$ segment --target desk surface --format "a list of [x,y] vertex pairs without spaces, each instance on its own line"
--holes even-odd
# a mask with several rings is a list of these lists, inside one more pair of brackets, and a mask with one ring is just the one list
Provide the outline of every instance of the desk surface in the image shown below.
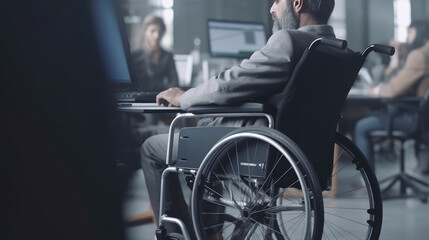
[[361,94],[349,94],[346,99],[346,103],[355,103],[372,104],[374,103],[381,104],[385,105],[389,103],[399,102],[412,103],[416,103],[420,102],[422,98],[420,97],[411,96],[391,97],[382,97],[372,96]]
[[155,103],[126,103],[118,102],[117,105],[117,110],[119,111],[126,112],[130,112],[151,113],[176,113],[183,112],[183,110],[179,107],[171,107],[159,106]]
[[[362,107],[379,108],[385,106],[388,102],[392,101],[419,102],[421,98],[415,97],[388,98],[376,97],[360,94],[349,94],[347,97],[344,108],[351,107],[351,108],[358,107]],[[153,113],[181,113],[186,112],[179,107],[171,107],[159,106],[155,103],[140,103],[118,102],[117,105],[117,111],[128,112]],[[241,109],[245,109],[247,113],[248,112],[263,112],[264,106],[261,104],[253,103],[247,103],[237,106]],[[228,111],[216,105],[216,109],[221,108],[223,113]],[[241,111],[230,107],[231,109],[235,109],[234,112]],[[250,107],[246,106],[250,104]],[[258,106],[255,108],[255,104]]]
[[349,94],[347,97],[343,107],[342,114],[344,118],[349,120],[354,121],[361,118],[374,111],[385,110],[389,104],[398,102],[400,103],[404,103],[408,104],[417,105],[420,103],[421,98],[417,97],[396,97],[392,98],[382,97],[377,97],[360,94]]
[[382,98],[378,97],[370,96],[362,94],[349,94],[346,99],[345,105],[346,104],[347,106],[348,104],[359,105],[376,105],[376,106],[380,105],[384,105],[383,102],[386,98]]

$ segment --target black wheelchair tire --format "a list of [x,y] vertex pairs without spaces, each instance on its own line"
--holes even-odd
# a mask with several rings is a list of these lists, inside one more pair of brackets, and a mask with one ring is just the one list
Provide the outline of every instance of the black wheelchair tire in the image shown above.
[[[383,207],[379,184],[377,179],[366,158],[354,143],[346,137],[339,133],[336,133],[335,144],[342,150],[339,154],[347,155],[339,158],[345,159],[336,167],[340,170],[334,170],[333,175],[340,177],[344,177],[337,181],[343,184],[353,179],[355,184],[359,184],[359,179],[363,184],[356,186],[348,187],[338,185],[337,190],[330,191],[337,191],[336,196],[323,193],[325,210],[324,239],[331,239],[336,237],[328,237],[328,231],[335,232],[339,232],[343,231],[342,235],[338,233],[337,237],[346,235],[345,227],[340,224],[329,224],[332,219],[337,218],[340,223],[349,222],[349,226],[355,222],[358,222],[357,217],[362,217],[363,219],[357,227],[362,227],[362,233],[358,232],[353,235],[350,234],[349,238],[353,238],[357,237],[361,239],[375,240],[379,239],[381,231],[383,215]],[[342,198],[346,198],[348,202],[359,201],[350,206],[342,205],[343,208],[350,207],[349,213],[357,219],[347,219],[342,216],[338,216],[331,214],[330,211],[335,211],[337,215],[340,209],[330,208],[328,202],[335,198]],[[364,202],[366,207],[361,210],[356,206]],[[341,200],[332,205],[338,205]],[[355,194],[359,191],[362,195]],[[357,234],[365,234],[365,236],[361,236]],[[367,229],[362,225],[365,224]],[[356,171],[351,173],[351,170]],[[342,193],[342,196],[337,196]]]
[[[274,129],[257,127],[248,127],[235,130],[222,139],[225,139],[236,134],[245,133],[252,133],[267,137],[271,139],[282,146],[289,155],[299,163],[299,169],[305,174],[305,183],[307,186],[307,191],[312,193],[310,198],[312,215],[311,222],[312,227],[311,234],[313,240],[321,239],[323,232],[323,225],[324,221],[323,212],[323,201],[321,193],[320,185],[314,170],[304,154],[296,144],[288,137]],[[210,160],[204,161],[208,164],[202,164],[199,171],[202,171],[201,175],[197,174],[197,178],[194,185],[192,200],[192,211],[195,229],[200,238],[208,238],[208,234],[203,231],[204,226],[202,226],[203,218],[200,214],[200,202],[202,198],[203,191],[197,182],[205,180],[197,179],[204,174],[204,171],[209,171],[211,162],[214,162],[218,156],[216,154],[220,153],[223,149],[217,149],[215,153],[210,156],[215,160]],[[284,238],[281,233],[273,233],[277,239],[287,239],[288,237]],[[235,239],[232,236],[231,239]],[[278,225],[277,220],[276,223]]]

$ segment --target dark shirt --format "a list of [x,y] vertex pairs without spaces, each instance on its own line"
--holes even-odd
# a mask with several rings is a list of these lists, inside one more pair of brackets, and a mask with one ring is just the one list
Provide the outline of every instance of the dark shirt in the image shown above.
[[171,87],[175,87],[178,86],[178,76],[176,70],[175,63],[173,58],[173,54],[162,49],[161,50],[158,63],[154,64],[149,59],[149,55],[145,53],[143,49],[139,49],[132,53],[133,64],[136,78],[138,85],[141,90],[150,91],[161,91]]

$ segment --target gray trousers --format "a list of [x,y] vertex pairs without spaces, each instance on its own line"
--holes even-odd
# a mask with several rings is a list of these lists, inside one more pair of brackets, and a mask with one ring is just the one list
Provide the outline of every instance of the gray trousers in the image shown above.
[[[144,174],[150,199],[158,226],[159,217],[161,185],[161,179],[163,171],[168,167],[165,162],[167,150],[168,134],[162,134],[150,137],[143,143],[140,151],[141,157],[142,167]],[[175,217],[181,219],[185,224],[191,237],[195,239],[195,235],[189,208],[186,203],[178,177],[176,173],[170,173],[164,183],[165,193],[164,200],[164,207],[165,213],[170,217]],[[267,126],[267,122],[265,118],[258,117],[245,119],[237,118],[232,119],[222,118],[211,119],[205,118],[199,121],[199,125],[210,126],[228,126],[233,127],[256,126]],[[176,134],[174,138],[175,141],[173,145],[173,160],[177,157],[178,134]],[[180,232],[179,227],[175,225],[173,227],[171,224],[166,226],[170,232]]]
[[[159,217],[161,186],[161,177],[164,170],[168,167],[165,162],[167,150],[167,146],[168,134],[162,134],[150,137],[143,143],[140,151],[142,166],[149,196],[155,216],[157,225],[158,225]],[[170,217],[175,217],[181,219],[185,224],[191,236],[195,236],[193,229],[192,221],[189,208],[186,203],[177,173],[170,173],[167,178],[164,184],[165,189],[164,206],[165,213]],[[179,227],[172,224],[165,224],[169,232],[180,232]],[[173,159],[175,159],[177,154],[177,142],[173,148]],[[176,136],[174,140],[178,140]]]

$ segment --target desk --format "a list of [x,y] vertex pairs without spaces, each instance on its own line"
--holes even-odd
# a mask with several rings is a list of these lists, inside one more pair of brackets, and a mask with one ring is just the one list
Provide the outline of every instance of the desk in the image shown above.
[[418,97],[411,96],[397,97],[382,97],[370,96],[362,94],[349,94],[346,99],[345,104],[345,106],[365,106],[373,108],[376,108],[385,107],[387,103],[392,102],[398,102],[411,103],[415,104],[420,102],[422,98]]
[[148,113],[176,113],[185,112],[179,107],[171,107],[159,106],[155,103],[132,103],[121,102],[117,103],[117,110],[121,112]]
[[379,108],[384,106],[385,104],[382,102],[387,98],[382,98],[365,95],[361,95],[349,94],[346,99],[345,104],[345,106],[365,106],[373,108]]
[[[389,103],[399,102],[407,104],[414,104],[418,105],[422,99],[419,97],[397,97],[393,98],[387,97],[377,97],[365,95],[353,94],[349,94],[346,99],[343,109],[343,115],[346,120],[349,117],[356,118],[356,115],[359,115],[356,111],[360,111],[360,117],[362,117],[372,111],[376,110],[385,109]],[[362,111],[365,110],[365,112]]]

